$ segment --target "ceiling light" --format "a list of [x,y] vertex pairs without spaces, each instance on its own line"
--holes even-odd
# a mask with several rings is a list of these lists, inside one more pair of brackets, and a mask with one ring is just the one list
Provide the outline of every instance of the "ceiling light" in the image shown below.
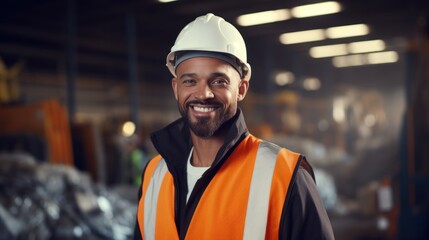
[[293,73],[288,71],[281,71],[283,72],[278,72],[275,76],[275,81],[277,85],[281,86],[285,86],[285,85],[293,83],[295,78]]
[[[287,20],[293,17],[300,18],[316,16],[329,14],[336,13],[341,11],[341,5],[334,1],[328,1],[330,2],[325,2],[314,4],[299,6],[295,7],[291,10],[285,9],[270,10],[266,11],[252,13],[241,15],[237,18],[237,23],[241,26],[249,26],[269,23]],[[170,0],[158,0],[161,1],[172,1]],[[291,12],[292,11],[292,17],[290,11]]]
[[318,29],[314,30],[311,30],[295,32],[281,34],[279,39],[282,44],[292,44],[306,42],[317,41],[325,39],[324,32],[322,29]]
[[[381,51],[385,49],[385,45],[384,41],[380,40],[372,40],[370,41],[366,41],[354,42],[347,44],[340,44],[321,46],[312,47],[310,50],[310,55],[314,58],[318,58],[338,56],[345,55],[352,53],[359,53],[370,52]],[[341,58],[336,59],[337,64],[341,65]],[[355,62],[358,60],[354,59],[352,60]],[[352,61],[351,59],[347,61]]]
[[348,65],[349,63],[352,66],[357,66],[364,65],[366,62],[366,58],[363,56],[359,54],[357,55],[353,55],[347,56]]
[[392,63],[397,62],[399,58],[397,53],[394,51],[389,51],[385,52],[380,52],[364,54],[359,54],[344,56],[334,57],[332,60],[333,65],[338,68],[356,66],[358,66],[370,64],[375,64]]
[[393,51],[385,51],[387,52],[383,52],[371,53],[367,54],[367,59],[369,64],[373,64],[392,63],[397,62],[399,58],[397,52]]
[[355,42],[348,44],[348,49],[350,53],[356,53],[371,52],[382,51],[385,49],[385,45],[384,41],[380,40],[370,40],[372,41],[367,41]]
[[296,18],[302,18],[315,16],[331,14],[336,13],[341,11],[341,6],[338,2],[332,1],[327,1],[329,2],[325,2],[307,5],[300,6],[292,8],[292,16]]
[[314,77],[309,77],[304,79],[303,84],[304,89],[311,91],[319,90],[321,86],[321,83],[319,79]]
[[335,121],[340,123],[345,121],[346,117],[345,108],[346,110],[346,102],[345,98],[339,97],[335,97],[333,103],[333,118]]
[[122,135],[125,136],[131,136],[135,133],[136,127],[134,123],[130,121],[125,122],[122,126]]
[[326,29],[326,33],[327,37],[332,39],[341,38],[352,37],[357,36],[361,36],[369,34],[369,27],[365,24],[353,24],[355,25],[351,25],[343,26],[333,27]]
[[357,66],[365,65],[366,63],[366,58],[365,56],[361,54],[358,54],[356,55],[342,56],[334,57],[332,60],[333,65],[338,68],[344,67]]
[[346,44],[334,44],[336,45],[331,45],[312,47],[310,50],[310,55],[314,58],[319,58],[336,56],[345,55],[348,53]]
[[275,22],[282,21],[286,20],[290,18],[290,14],[288,9],[280,9],[276,10],[272,10],[266,11],[247,14],[241,15],[237,18],[237,23],[242,26],[249,26],[263,24]]
[[332,59],[332,63],[335,67],[339,68],[343,67],[347,67],[348,65],[347,57],[343,56],[337,56],[339,57],[335,57]]
[[[363,24],[358,24],[354,25],[336,27],[332,27],[327,29],[320,29],[301,31],[298,32],[284,33],[280,35],[280,42],[284,44],[293,44],[306,42],[317,41],[323,40],[327,38],[343,38],[348,37],[365,35],[369,33],[369,29],[367,25]],[[372,47],[378,46],[375,48],[379,49],[384,43],[378,42],[371,42],[365,43],[366,45],[362,42],[362,44],[357,44],[357,46],[352,46],[353,49],[360,49]],[[373,51],[381,51],[379,50],[370,50]]]
[[158,2],[162,3],[166,3],[178,1],[176,0],[158,0]]

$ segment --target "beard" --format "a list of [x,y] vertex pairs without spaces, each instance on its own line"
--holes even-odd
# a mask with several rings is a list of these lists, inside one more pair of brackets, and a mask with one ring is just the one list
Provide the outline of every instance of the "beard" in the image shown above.
[[[199,137],[203,138],[207,138],[213,136],[221,127],[225,122],[233,117],[235,113],[229,109],[225,109],[224,105],[219,103],[216,101],[210,100],[212,101],[190,101],[186,103],[184,107],[179,106],[179,110],[182,116],[186,121],[192,132]],[[208,117],[197,117],[193,121],[189,115],[190,104],[196,104],[217,106],[216,111],[217,113],[214,118]]]
[[222,124],[224,122],[211,120],[209,117],[198,117],[195,122],[191,122],[189,118],[187,116],[186,118],[187,122],[190,127],[192,132],[196,135],[202,138],[207,138],[213,136]]

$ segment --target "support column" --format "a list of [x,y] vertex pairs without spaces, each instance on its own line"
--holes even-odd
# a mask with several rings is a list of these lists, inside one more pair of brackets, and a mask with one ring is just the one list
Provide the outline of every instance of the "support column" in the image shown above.
[[139,110],[139,99],[138,90],[139,86],[138,81],[138,56],[137,49],[135,15],[130,12],[126,17],[127,42],[128,48],[128,61],[129,77],[130,109],[130,113],[131,121],[135,123],[136,127],[136,131],[137,135],[140,131]]
[[72,123],[74,119],[76,111],[75,83],[76,81],[78,69],[77,56],[77,44],[76,21],[76,1],[72,0],[67,0],[67,38],[66,42],[67,46],[66,51],[66,71],[67,101],[69,122]]

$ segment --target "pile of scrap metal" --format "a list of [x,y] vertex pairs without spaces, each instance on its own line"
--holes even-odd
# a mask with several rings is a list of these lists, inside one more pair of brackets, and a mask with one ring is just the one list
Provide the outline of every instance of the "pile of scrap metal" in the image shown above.
[[136,209],[135,204],[123,198],[103,185],[92,182],[88,175],[68,166],[44,163],[38,163],[26,155],[0,155],[0,239],[131,239],[134,227]]

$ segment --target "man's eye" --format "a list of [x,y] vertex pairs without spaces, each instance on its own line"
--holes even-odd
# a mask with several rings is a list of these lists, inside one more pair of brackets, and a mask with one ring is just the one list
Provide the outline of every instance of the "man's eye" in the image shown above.
[[211,83],[214,85],[226,85],[227,83],[228,82],[224,79],[216,79]]
[[185,79],[187,80],[183,80],[183,84],[186,85],[193,85],[195,82],[195,80],[191,79]]

